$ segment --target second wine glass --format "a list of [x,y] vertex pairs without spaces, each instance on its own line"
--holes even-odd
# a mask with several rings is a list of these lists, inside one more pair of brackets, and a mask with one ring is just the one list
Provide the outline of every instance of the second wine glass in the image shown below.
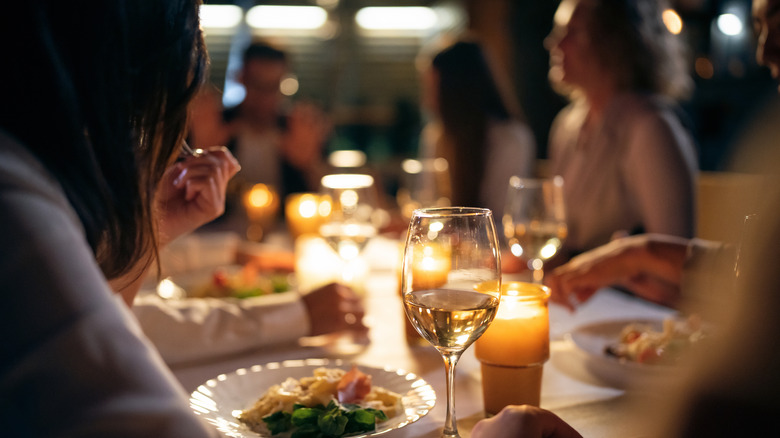
[[502,220],[504,232],[510,252],[517,257],[521,257],[527,261],[528,268],[532,271],[533,282],[542,284],[544,262],[550,259],[559,251],[568,233],[563,196],[563,178],[559,176],[543,179],[522,178],[514,176],[510,179],[505,210]]
[[458,207],[414,210],[410,222],[403,259],[402,287],[405,312],[418,332],[440,352],[443,357],[446,371],[447,403],[447,413],[442,437],[458,437],[454,406],[454,377],[455,367],[461,355],[488,327],[495,315],[498,307],[501,287],[500,252],[491,211],[486,209]]
[[377,208],[377,195],[373,177],[366,174],[331,174],[323,177],[321,181],[321,192],[331,203],[331,213],[319,229],[320,234],[331,246],[343,260],[349,261],[357,257],[366,245],[377,233],[377,227],[375,215]]

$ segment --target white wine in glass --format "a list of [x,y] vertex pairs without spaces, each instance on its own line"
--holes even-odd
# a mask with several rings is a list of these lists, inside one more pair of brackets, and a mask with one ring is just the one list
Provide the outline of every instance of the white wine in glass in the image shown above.
[[534,283],[542,283],[544,262],[553,257],[560,249],[568,234],[563,197],[563,179],[559,176],[547,179],[533,179],[514,176],[510,179],[505,210],[502,220],[504,232],[510,252],[515,256],[527,260],[528,267],[532,272]]
[[488,327],[497,312],[501,286],[500,252],[491,212],[487,209],[460,207],[419,209],[413,212],[410,222],[403,259],[402,284],[404,306],[407,316],[416,330],[442,354],[445,363],[447,390],[447,413],[442,437],[459,437],[454,408],[454,373],[457,362],[462,354]]

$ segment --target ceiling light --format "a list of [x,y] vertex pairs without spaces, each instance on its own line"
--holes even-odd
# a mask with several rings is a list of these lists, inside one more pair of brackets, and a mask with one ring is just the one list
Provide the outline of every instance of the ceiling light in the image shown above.
[[284,29],[307,30],[318,29],[324,25],[327,20],[328,15],[325,9],[315,6],[292,6],[263,5],[252,7],[247,13],[247,22],[251,27],[261,29]]
[[726,13],[720,15],[717,19],[717,26],[720,31],[724,34],[730,36],[736,36],[741,34],[743,30],[743,24],[741,19],[737,15],[730,13]]
[[201,5],[199,13],[202,28],[211,28],[226,29],[235,27],[240,23],[244,13],[240,7],[233,5]]
[[433,29],[437,23],[437,15],[433,9],[426,7],[366,7],[359,10],[356,15],[356,22],[361,28],[369,30],[409,30],[420,31]]

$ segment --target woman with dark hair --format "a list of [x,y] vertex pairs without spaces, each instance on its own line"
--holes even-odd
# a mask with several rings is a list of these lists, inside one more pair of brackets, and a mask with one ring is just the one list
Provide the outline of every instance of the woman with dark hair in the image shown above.
[[452,205],[489,207],[499,221],[503,213],[507,188],[511,175],[530,176],[534,170],[535,141],[529,127],[523,123],[519,107],[506,93],[502,93],[486,54],[479,43],[471,41],[459,41],[439,52],[422,72],[423,94],[422,105],[431,117],[431,121],[426,127],[422,135],[423,155],[445,157],[449,164],[452,186]]
[[201,151],[175,162],[182,154],[188,104],[204,78],[207,57],[198,20],[199,0],[80,1],[76,2],[44,1],[17,2],[0,16],[0,34],[9,44],[4,54],[11,62],[0,71],[0,199],[0,282],[4,289],[0,326],[6,338],[0,345],[0,429],[5,436],[210,437],[208,430],[189,410],[184,393],[141,332],[114,288],[130,304],[148,267],[156,262],[157,248],[223,213],[225,184],[240,166],[223,147]]
[[666,28],[661,17],[666,2],[654,0],[563,0],[556,13],[553,31],[545,42],[550,54],[550,81],[557,90],[572,100],[556,118],[551,129],[550,146],[551,173],[562,176],[569,234],[564,248],[571,255],[605,244],[616,235],[635,234],[640,232],[665,234],[689,238],[694,236],[695,183],[697,172],[697,159],[693,141],[683,122],[676,102],[690,91],[692,81],[685,69],[681,41]]

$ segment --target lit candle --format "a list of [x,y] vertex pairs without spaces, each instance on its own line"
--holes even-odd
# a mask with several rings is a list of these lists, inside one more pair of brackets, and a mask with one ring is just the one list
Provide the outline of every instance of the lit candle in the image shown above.
[[256,184],[243,195],[243,204],[250,223],[247,233],[247,237],[251,240],[260,241],[265,233],[265,229],[271,228],[279,207],[279,200],[276,191],[271,187],[264,184]]
[[299,193],[289,195],[286,200],[285,209],[285,216],[289,232],[294,239],[304,234],[317,234],[321,225],[330,214],[331,210],[331,204],[328,198],[312,193]]
[[434,289],[446,285],[451,266],[450,258],[447,253],[440,248],[432,246],[426,246],[422,251],[415,254],[417,260],[412,265],[412,289],[418,290],[425,289]]
[[252,221],[263,221],[270,217],[274,216],[278,210],[279,204],[278,196],[273,188],[265,184],[255,184],[250,190],[245,193],[243,201],[248,217]]
[[[406,277],[411,283],[411,290],[428,290],[440,288],[446,284],[448,280],[448,276],[451,269],[451,260],[448,252],[441,248],[440,246],[428,244],[419,251],[414,253],[415,262],[411,264],[411,276]],[[407,317],[405,317],[405,335],[408,344],[418,346],[429,346],[430,345],[416,330]],[[399,295],[403,296],[403,283],[404,279],[401,275],[402,263],[399,267]]]
[[509,282],[502,285],[502,294],[497,315],[486,331],[475,343],[475,354],[482,366],[483,393],[486,413],[495,414],[508,404],[528,404],[539,406],[543,365],[549,357],[549,320],[548,307],[549,289],[540,285],[517,282]]

